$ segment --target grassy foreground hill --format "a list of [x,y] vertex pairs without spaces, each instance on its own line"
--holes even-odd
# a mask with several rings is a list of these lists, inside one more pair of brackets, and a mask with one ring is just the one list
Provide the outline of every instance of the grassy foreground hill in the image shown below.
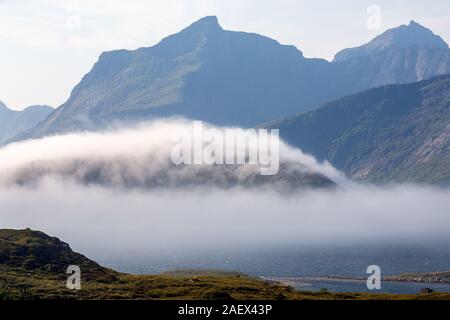
[[[269,300],[284,299],[299,300],[312,300],[377,299],[383,300],[402,299],[450,299],[450,294],[436,293],[417,295],[401,295],[312,292],[299,292],[290,287],[237,273],[223,272],[180,271],[157,275],[132,275],[120,273],[103,267],[80,254],[73,252],[68,244],[40,232],[28,229],[24,230],[0,230],[0,300],[59,299],[107,300],[128,299],[144,300],[157,299],[190,300]],[[81,270],[81,290],[69,290],[66,286],[67,276],[66,271],[67,265],[78,265]]]

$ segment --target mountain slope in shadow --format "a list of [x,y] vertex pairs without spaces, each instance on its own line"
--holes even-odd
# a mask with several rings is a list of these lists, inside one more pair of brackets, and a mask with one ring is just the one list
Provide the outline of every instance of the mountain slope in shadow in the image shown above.
[[377,182],[420,182],[447,185],[450,183],[450,76],[442,76],[410,84],[385,86],[342,98],[326,104],[317,110],[269,123],[263,126],[280,128],[280,133],[284,140],[321,160],[328,160],[337,168],[344,171],[353,179]]

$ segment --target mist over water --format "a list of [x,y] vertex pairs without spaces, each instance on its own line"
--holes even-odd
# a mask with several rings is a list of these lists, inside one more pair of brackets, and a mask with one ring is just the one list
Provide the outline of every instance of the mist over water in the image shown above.
[[1,227],[20,228],[30,227],[61,237],[75,246],[82,245],[121,251],[150,251],[171,250],[182,251],[191,249],[250,248],[279,245],[332,245],[337,243],[401,241],[431,241],[448,240],[450,191],[414,186],[400,186],[383,189],[369,187],[337,191],[314,191],[286,196],[266,191],[252,191],[237,189],[225,191],[198,190],[174,191],[141,191],[127,192],[95,187],[87,187],[49,180],[39,186],[39,190],[18,188],[3,189],[0,194]]
[[[281,143],[277,152],[269,157],[271,167],[275,162],[278,174],[263,177],[261,173],[266,166],[257,162],[245,165],[209,165],[205,164],[185,165],[175,165],[173,153],[179,143],[179,136],[192,136],[189,140],[195,140],[195,126],[193,122],[182,120],[162,120],[137,126],[133,128],[111,130],[99,133],[82,133],[51,137],[38,140],[31,140],[10,145],[0,149],[0,185],[9,186],[33,186],[50,177],[58,180],[69,181],[82,185],[100,185],[105,187],[125,190],[136,189],[185,189],[195,187],[216,187],[220,189],[228,189],[236,186],[251,187],[266,186],[272,190],[285,191],[299,189],[306,187],[331,187],[335,181],[342,184],[346,181],[344,176],[327,163],[320,164],[312,157]],[[236,151],[242,151],[243,156],[258,152],[257,133],[247,135],[244,131],[236,133],[236,140],[242,140],[245,144],[224,144],[216,137],[204,145],[216,150],[217,145],[227,157],[229,152],[235,155],[234,160],[237,161]],[[220,134],[229,128],[219,128],[205,125],[206,129],[214,129]],[[196,143],[192,143],[190,152],[194,158],[197,151],[204,153],[195,149]],[[200,146],[205,144],[200,140]]]
[[[342,187],[335,189],[303,189],[286,194],[266,188],[229,187],[225,189],[198,185],[194,189],[167,184],[160,188],[125,188],[124,177],[138,181],[141,176],[153,176],[169,168],[169,136],[176,126],[190,126],[186,121],[151,123],[131,129],[97,133],[75,134],[22,142],[0,149],[0,224],[2,228],[30,228],[43,231],[71,244],[73,249],[90,254],[92,258],[111,255],[170,255],[203,252],[241,251],[281,247],[331,247],[339,245],[398,243],[448,243],[450,231],[450,190],[428,186],[396,185],[381,187],[356,185],[346,180],[343,175],[328,164],[319,164],[311,157],[282,143],[280,157],[300,166],[306,171],[319,173],[330,178]],[[107,169],[101,172],[109,176],[100,184],[85,183],[84,179],[73,179],[77,175],[83,176],[93,163]],[[179,175],[190,177],[198,174],[187,166]],[[29,173],[33,183],[25,183]],[[33,174],[33,168],[38,168],[39,175]]]

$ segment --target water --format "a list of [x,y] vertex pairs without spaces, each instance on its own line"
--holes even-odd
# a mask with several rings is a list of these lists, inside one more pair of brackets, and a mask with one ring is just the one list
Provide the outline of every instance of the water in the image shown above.
[[330,292],[363,292],[380,293],[403,294],[415,294],[424,288],[428,288],[438,292],[450,292],[450,284],[429,284],[409,282],[405,283],[401,282],[391,282],[383,281],[380,290],[369,291],[367,288],[366,281],[352,280],[327,279],[325,278],[283,278],[285,277],[278,278],[268,278],[268,280],[276,281],[293,287],[294,288],[301,291],[320,291],[324,289]]
[[[366,270],[369,265],[379,265],[384,276],[406,273],[444,271],[450,270],[450,244],[436,246],[419,244],[397,245],[334,246],[307,248],[292,247],[229,251],[221,249],[220,252],[188,252],[179,253],[171,252],[130,254],[126,256],[111,256],[93,257],[102,264],[120,271],[137,274],[153,274],[173,270],[186,270],[190,269],[201,270],[222,270],[237,271],[251,275],[273,279],[287,283],[300,290],[308,290],[315,291],[325,288],[331,292],[368,292],[366,281],[347,281],[326,279],[327,276],[337,276],[367,278]],[[392,293],[416,293],[421,289],[425,287],[438,291],[450,292],[450,284],[397,283],[393,282],[383,282],[381,292]]]

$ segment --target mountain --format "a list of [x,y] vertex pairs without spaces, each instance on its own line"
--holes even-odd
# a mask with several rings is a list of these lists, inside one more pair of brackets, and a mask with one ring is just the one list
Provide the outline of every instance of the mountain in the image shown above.
[[[70,135],[63,137],[50,137],[46,139],[32,141],[26,146],[26,150],[40,150],[40,152],[24,152],[23,145],[11,145],[7,148],[0,149],[0,159],[10,159],[0,165],[0,188],[23,187],[27,186],[34,187],[49,178],[73,183],[84,186],[101,186],[108,189],[145,190],[171,190],[202,189],[227,190],[239,188],[255,190],[257,192],[268,189],[282,194],[314,189],[336,189],[339,178],[334,171],[316,164],[310,159],[290,150],[286,145],[280,144],[279,157],[272,156],[268,165],[256,164],[238,164],[214,165],[202,164],[194,165],[184,164],[174,165],[172,151],[177,146],[166,133],[171,131],[190,127],[171,122],[161,129],[162,124],[155,125],[152,129],[143,130],[135,129],[131,136],[127,130],[124,134],[120,132],[108,135],[107,133],[83,135]],[[251,151],[243,145],[238,145],[236,150],[249,155]],[[116,146],[107,153],[101,152],[104,145],[112,145]],[[266,169],[265,173],[272,169],[273,175],[262,175]],[[60,151],[68,144],[69,140],[70,150]],[[223,145],[217,144],[216,149]],[[23,156],[29,154],[28,158]]]
[[337,55],[334,63],[319,59],[308,59],[294,46],[283,45],[272,39],[257,34],[222,30],[216,17],[205,17],[178,33],[165,38],[155,46],[132,51],[120,50],[103,53],[92,69],[73,90],[69,99],[41,124],[15,139],[35,138],[68,131],[95,130],[116,122],[141,121],[157,117],[180,116],[201,120],[214,124],[248,127],[301,112],[315,109],[319,105],[337,98],[382,84],[401,83],[438,75],[447,71],[450,51],[444,41],[416,23],[388,31],[363,47],[345,50]]
[[8,109],[4,103],[0,102],[0,145],[6,141],[17,135],[34,127],[40,122],[44,120],[54,109],[48,106],[33,106],[29,107],[22,111],[15,111]]
[[44,105],[37,105],[28,107],[22,111],[16,113],[16,115],[12,120],[7,128],[8,128],[8,132],[4,139],[16,136],[17,135],[34,127],[39,123],[44,120],[50,114],[55,110],[52,107]]
[[16,115],[16,112],[13,111],[7,108],[7,107],[4,103],[0,101],[0,141],[3,141],[5,136],[7,136],[7,132],[9,127],[9,124],[12,122]]
[[264,126],[280,129],[280,134],[287,142],[322,160],[328,160],[337,168],[344,171],[353,179],[377,182],[423,182],[448,185],[450,181],[450,74],[415,83],[399,85],[391,85],[373,89],[337,100],[326,104],[317,110],[270,123]]
[[[322,173],[300,163],[288,162],[281,163],[279,172],[275,175],[269,176],[261,176],[259,166],[241,165],[219,165],[215,166],[203,165],[192,166],[188,165],[176,166],[172,164],[168,164],[153,171],[147,169],[148,165],[153,159],[149,157],[147,162],[137,166],[131,166],[129,157],[116,158],[102,161],[86,159],[67,159],[63,162],[51,161],[34,161],[17,168],[10,169],[5,180],[3,172],[0,176],[0,183],[9,186],[32,186],[48,177],[59,177],[63,179],[69,177],[81,185],[97,185],[109,188],[145,190],[166,189],[177,190],[202,188],[220,190],[229,190],[235,188],[243,188],[253,190],[263,190],[267,189],[285,194],[286,193],[317,189],[337,189],[338,185],[333,180]],[[138,168],[140,175],[135,174]]]
[[93,279],[107,281],[113,281],[115,278],[114,272],[108,269],[102,267],[80,254],[72,251],[69,245],[55,238],[38,231],[34,231],[30,229],[22,230],[14,230],[2,229],[0,232],[0,267],[13,268],[17,270],[21,270],[38,272],[46,274],[56,274],[63,278],[67,278],[66,271],[67,267],[71,265],[78,265],[83,272],[84,279]]
[[93,129],[116,120],[139,120],[157,116],[181,115],[206,121],[215,124],[249,126],[282,116],[287,116],[303,109],[308,109],[335,96],[340,92],[330,77],[332,66],[326,60],[304,58],[302,53],[294,47],[282,45],[276,41],[256,34],[226,31],[221,28],[216,17],[205,17],[178,33],[163,39],[158,45],[133,51],[121,50],[103,53],[93,68],[74,89],[68,101],[32,132],[31,136],[40,136],[68,130]]
[[440,37],[436,35],[430,30],[413,21],[408,25],[404,25],[387,31],[377,37],[367,44],[356,48],[346,49],[338,53],[334,59],[334,63],[343,65],[348,73],[347,79],[353,79],[355,91],[381,86],[387,84],[399,84],[419,81],[436,76],[450,73],[450,50],[448,44]]

